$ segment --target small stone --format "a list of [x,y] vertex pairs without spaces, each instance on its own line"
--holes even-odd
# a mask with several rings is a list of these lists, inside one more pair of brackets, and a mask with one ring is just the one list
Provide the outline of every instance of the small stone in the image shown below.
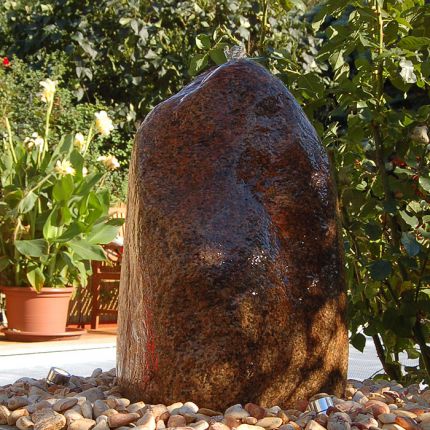
[[84,417],[79,413],[75,410],[71,409],[66,411],[65,411],[63,415],[65,416],[66,420],[66,424],[69,425],[74,421],[82,419],[84,419]]
[[229,428],[226,424],[219,422],[215,422],[210,425],[209,430],[230,430],[230,426]]
[[402,416],[414,419],[417,418],[417,414],[408,410],[396,409],[397,410],[392,410],[392,413],[396,415],[397,416]]
[[236,430],[264,430],[264,428],[256,425],[244,424],[240,424],[237,428]]
[[96,378],[102,374],[103,372],[104,371],[100,368],[95,368],[97,369],[94,369],[91,375],[91,378]]
[[24,416],[28,416],[29,414],[29,412],[25,409],[18,409],[13,411],[8,415],[7,420],[7,424],[11,426],[15,425],[17,420],[21,417]]
[[380,414],[385,413],[390,413],[390,410],[387,404],[377,400],[370,400],[364,405],[367,410],[370,410],[375,418],[378,418]]
[[[154,416],[150,412],[146,412],[136,423],[136,425],[146,428],[148,430],[155,430],[156,426],[156,421]],[[182,424],[185,426],[184,421],[185,423],[185,418],[181,417],[184,420],[179,422]],[[170,416],[169,421],[171,417]],[[169,424],[168,427],[170,427]]]
[[109,427],[114,428],[125,426],[139,419],[140,415],[137,413],[129,413],[125,414],[121,413],[117,413],[119,414],[112,415],[108,417],[108,423]]
[[327,430],[350,430],[351,428],[351,418],[346,413],[340,412],[335,412],[329,416],[327,424]]
[[69,409],[70,409],[78,403],[78,399],[73,397],[69,398],[62,399],[56,402],[52,407],[54,411],[59,412],[63,412]]
[[181,402],[177,402],[172,404],[168,406],[167,407],[168,411],[172,414],[173,411],[182,407],[183,405],[183,403]]
[[430,423],[430,412],[426,413],[424,413],[418,416],[420,422],[423,423]]
[[369,414],[358,414],[355,418],[355,422],[352,424],[357,426],[361,429],[368,429],[371,427],[378,427],[378,422],[374,417]]
[[[176,413],[179,414],[193,413],[197,413],[199,409],[197,405],[195,403],[191,402],[187,402],[180,407]],[[173,412],[170,413],[174,414]]]
[[420,430],[418,425],[415,420],[412,419],[412,418],[401,416],[396,416],[395,421],[395,423],[407,430]]
[[129,399],[125,398],[117,398],[116,400],[115,398],[115,403],[116,403],[114,408],[118,410],[126,410],[126,409],[130,404],[131,403]]
[[282,410],[278,412],[277,416],[282,419],[283,424],[285,424],[289,422],[289,418],[287,414]]
[[171,415],[168,420],[167,425],[167,427],[179,427],[186,426],[186,422],[185,418],[181,415]]
[[94,427],[96,423],[95,420],[89,419],[84,419],[86,418],[74,421],[68,426],[67,430],[89,430]]
[[97,400],[101,400],[105,399],[105,395],[101,389],[97,387],[94,387],[81,392],[79,395],[81,397],[85,397],[89,402],[93,403]]
[[111,415],[115,415],[119,413],[116,409],[109,409],[105,411],[104,411],[103,415],[107,416],[108,417],[113,416]]
[[102,421],[106,421],[107,423],[108,419],[108,416],[104,415],[100,415],[100,416],[96,418],[96,422],[97,424],[101,422]]
[[86,400],[80,404],[81,409],[83,417],[87,419],[93,419],[93,411],[92,402],[88,400]]
[[17,396],[9,399],[7,405],[8,409],[11,411],[27,406],[29,403],[27,396]]
[[274,406],[270,408],[266,408],[266,416],[273,417],[277,417],[277,415],[282,409],[278,406]]
[[396,424],[385,424],[382,426],[382,430],[404,430],[403,427],[400,426]]
[[8,422],[8,418],[10,414],[10,413],[9,409],[5,406],[4,405],[0,405],[0,425],[9,423]]
[[259,426],[269,430],[272,429],[279,428],[283,423],[281,418],[275,417],[266,417],[257,421],[256,426]]
[[388,424],[395,423],[396,419],[396,415],[392,413],[383,413],[378,416],[378,420],[383,424]]
[[357,391],[357,389],[355,387],[351,386],[347,386],[345,390],[345,397],[349,399],[351,399]]
[[146,406],[144,402],[140,401],[142,402],[139,402],[131,404],[126,408],[128,412],[137,412],[141,410]]
[[17,419],[15,426],[20,430],[26,430],[34,427],[34,424],[31,419],[27,416],[23,416]]
[[239,420],[230,416],[224,416],[223,420],[221,421],[229,427],[232,428],[236,428],[241,424],[241,420]]
[[223,413],[216,411],[215,411],[211,409],[205,408],[199,408],[199,409],[197,413],[209,416],[210,417],[220,415]]
[[305,430],[326,430],[325,427],[324,427],[316,421],[314,420],[310,420],[307,424],[305,428]]
[[159,420],[156,424],[156,430],[162,430],[166,429],[166,426],[164,421],[163,420]]
[[295,422],[300,428],[305,428],[308,422],[311,420],[315,419],[317,414],[313,411],[307,411],[309,412],[302,413],[299,417]]
[[244,424],[255,425],[257,423],[258,419],[252,416],[248,417],[247,417],[243,419],[242,420]]
[[150,405],[147,411],[151,413],[154,417],[156,419],[157,419],[167,412],[169,413],[167,407],[163,404],[159,404],[155,405]]
[[266,415],[266,410],[258,405],[253,403],[247,403],[244,408],[251,416],[257,418],[257,420],[264,418]]
[[209,423],[203,420],[201,420],[195,423],[190,424],[189,427],[190,427],[196,430],[204,430],[208,429],[209,425]]
[[98,422],[96,425],[92,430],[110,430],[109,426],[108,425],[107,420],[105,420]]
[[315,421],[322,426],[325,427],[327,426],[328,418],[328,416],[324,413],[320,413],[315,417],[314,421]]
[[370,399],[361,392],[362,391],[357,391],[352,398],[352,401],[354,401],[358,403],[363,404],[367,403],[369,400]]
[[109,409],[109,406],[102,400],[97,400],[94,402],[93,409],[93,414],[95,418],[96,418],[101,415],[107,410]]
[[283,425],[278,429],[281,430],[299,430],[302,428],[295,423],[296,422],[291,421],[287,424]]
[[34,430],[61,430],[66,424],[66,418],[62,415],[56,412],[51,409],[42,409],[44,410],[37,411],[32,415],[32,419],[35,424],[34,426]]
[[238,404],[235,404],[225,410],[224,415],[226,417],[234,418],[239,420],[244,418],[250,416],[250,414],[247,410],[243,409],[242,405]]

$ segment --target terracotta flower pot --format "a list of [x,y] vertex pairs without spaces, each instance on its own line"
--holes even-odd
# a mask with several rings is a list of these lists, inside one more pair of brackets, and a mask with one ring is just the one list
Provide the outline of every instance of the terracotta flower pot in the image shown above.
[[29,287],[0,287],[0,290],[6,295],[6,314],[8,322],[8,331],[17,331],[42,335],[65,333],[67,320],[69,303],[73,289],[72,287],[62,288],[42,288],[40,293]]

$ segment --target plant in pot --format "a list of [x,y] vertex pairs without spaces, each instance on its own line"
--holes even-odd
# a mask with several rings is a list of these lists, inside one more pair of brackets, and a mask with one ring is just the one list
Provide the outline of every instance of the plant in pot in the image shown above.
[[103,183],[110,170],[116,169],[119,165],[115,157],[111,156],[100,157],[101,169],[89,173],[86,167],[86,157],[92,138],[98,133],[107,137],[114,126],[104,111],[98,113],[86,136],[81,133],[65,135],[55,142],[50,141],[50,121],[57,83],[48,79],[41,82],[42,90],[41,97],[47,108],[41,135],[35,133],[31,136],[23,139],[14,134],[7,116],[2,117],[5,132],[1,140],[0,177],[0,289],[6,296],[6,312],[8,323],[7,337],[26,340],[41,340],[45,338],[66,335],[66,326],[68,305],[74,287],[87,285],[92,260],[105,260],[105,254],[101,245],[111,242],[116,236],[122,220],[109,217],[109,192],[103,189]]

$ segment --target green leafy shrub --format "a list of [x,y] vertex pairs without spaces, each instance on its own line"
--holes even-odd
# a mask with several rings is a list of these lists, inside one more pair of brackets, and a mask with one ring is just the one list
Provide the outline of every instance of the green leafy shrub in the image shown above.
[[[41,135],[46,111],[46,106],[36,94],[40,89],[39,82],[49,73],[52,79],[57,80],[62,84],[66,81],[63,75],[64,69],[62,55],[51,55],[48,63],[53,65],[44,67],[40,70],[34,70],[31,65],[12,57],[7,67],[0,65],[0,115],[8,117],[11,123],[12,131],[23,139],[30,136],[35,132]],[[70,89],[61,86],[56,94],[54,109],[51,115],[52,125],[50,132],[52,139],[59,140],[61,136],[72,130],[76,133],[86,129],[88,124],[92,122],[96,111],[107,110],[116,124],[122,119],[122,113],[101,103],[84,103],[76,104],[76,99]],[[120,162],[122,168],[114,172],[106,179],[105,186],[110,190],[113,200],[125,201],[128,165],[128,157],[132,141],[132,136],[117,128],[110,134],[109,139],[101,139],[98,135],[94,138],[91,152],[88,156],[89,167],[98,166],[97,157],[107,153],[115,154]],[[6,133],[4,124],[0,124],[0,132]]]
[[[347,275],[349,302],[349,321],[352,344],[361,350],[365,347],[365,335],[371,336],[386,374],[393,379],[411,381],[430,381],[430,272],[430,172],[428,123],[430,114],[430,101],[428,96],[430,68],[429,64],[430,28],[426,22],[430,6],[423,0],[400,2],[389,0],[360,1],[328,0],[317,5],[302,22],[304,27],[297,37],[290,37],[285,47],[271,48],[270,38],[263,43],[265,64],[287,84],[301,103],[320,134],[332,160],[338,191],[347,260]],[[398,354],[405,351],[412,358],[419,358],[419,365],[405,369],[406,375],[402,372]],[[198,59],[209,56],[213,46],[208,44],[197,51]],[[263,39],[271,33],[260,29]],[[302,43],[307,33],[309,44]],[[277,13],[273,7],[267,14]]]
[[100,245],[110,243],[115,237],[123,220],[109,218],[110,201],[109,191],[103,188],[103,182],[108,174],[107,169],[118,168],[118,161],[114,158],[105,156],[102,160],[105,170],[88,171],[85,158],[89,151],[92,139],[96,132],[106,138],[113,126],[105,111],[96,113],[96,119],[85,137],[82,133],[67,134],[57,140],[51,132],[51,115],[57,103],[55,81],[48,79],[40,82],[42,87],[41,98],[46,105],[44,122],[40,126],[41,134],[35,132],[29,137],[22,139],[15,134],[6,115],[1,118],[7,133],[2,136],[0,166],[0,280],[3,285],[30,286],[37,291],[44,287],[85,286],[91,270],[90,260],[106,260],[105,255]]
[[[312,19],[312,25],[323,41],[316,60],[322,68],[303,75],[291,74],[288,80],[296,95],[305,104],[307,112],[322,135],[324,143],[329,150],[335,169],[347,259],[347,278],[349,289],[349,317],[352,344],[361,350],[365,344],[365,335],[371,336],[386,374],[393,379],[413,381],[430,380],[430,284],[430,175],[428,123],[430,112],[430,101],[428,96],[430,68],[429,64],[430,29],[426,21],[430,6],[421,0],[398,2],[389,0],[365,2],[358,1],[328,0],[319,5]],[[410,358],[419,358],[419,366],[406,369],[407,376],[402,375],[398,354],[404,350]]]

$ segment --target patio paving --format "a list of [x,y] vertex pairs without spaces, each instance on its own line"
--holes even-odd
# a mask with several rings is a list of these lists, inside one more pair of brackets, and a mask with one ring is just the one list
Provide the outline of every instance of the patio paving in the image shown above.
[[[62,368],[73,374],[84,376],[90,375],[95,368],[99,367],[106,371],[116,366],[116,327],[111,326],[94,330],[89,330],[80,339],[49,342],[26,343],[5,341],[3,335],[0,333],[0,386],[11,383],[24,376],[39,378],[46,377],[50,367],[54,366]],[[377,358],[375,349],[372,340],[368,337],[363,354],[350,346],[350,352],[348,377],[361,380],[381,371],[381,364]],[[402,364],[413,365],[416,361],[408,360],[402,355],[401,360]]]
[[30,343],[6,341],[0,333],[0,386],[11,383],[24,376],[39,378],[45,377],[52,366],[63,368],[73,374],[85,376],[91,374],[92,370],[98,367],[108,370],[115,367],[116,353],[116,327],[103,327],[98,330],[88,330],[80,339],[51,342],[44,342]]

